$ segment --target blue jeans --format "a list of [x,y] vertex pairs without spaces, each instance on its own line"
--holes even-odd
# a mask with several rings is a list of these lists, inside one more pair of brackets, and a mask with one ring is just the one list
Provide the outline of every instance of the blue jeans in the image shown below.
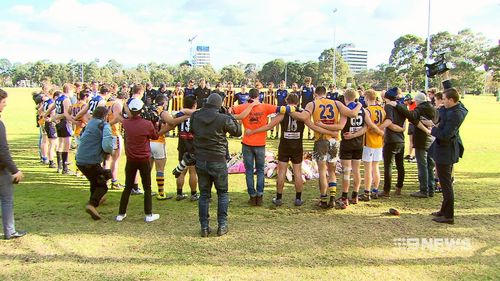
[[435,164],[433,159],[430,156],[427,149],[415,148],[415,155],[417,162],[418,173],[418,177],[420,188],[420,192],[424,194],[430,195],[434,194],[435,189],[434,184],[434,168]]
[[14,221],[13,202],[13,189],[12,176],[10,172],[5,169],[0,171],[0,197],[2,212],[2,219],[4,235],[7,237],[16,232],[15,227]]
[[209,224],[209,203],[211,192],[212,184],[214,184],[218,195],[218,202],[217,219],[219,227],[227,225],[227,213],[229,201],[228,188],[228,175],[227,164],[224,162],[219,162],[203,161],[197,160],[195,166],[198,177],[198,182],[200,193],[200,197],[198,202],[199,210],[199,219],[202,229],[208,228]]
[[[262,196],[264,192],[264,180],[265,150],[265,146],[249,146],[242,143],[242,151],[245,170],[247,189],[248,194],[252,197],[258,196]],[[254,162],[257,178],[256,190],[254,186],[254,179],[253,175],[254,171]]]

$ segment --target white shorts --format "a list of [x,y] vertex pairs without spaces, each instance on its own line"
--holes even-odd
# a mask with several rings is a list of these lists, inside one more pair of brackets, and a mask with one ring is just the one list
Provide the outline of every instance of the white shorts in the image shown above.
[[153,159],[155,160],[159,160],[166,159],[165,143],[154,142],[150,142],[151,154]]
[[367,162],[379,162],[383,160],[383,154],[382,152],[383,148],[372,148],[365,146],[363,148],[362,161]]

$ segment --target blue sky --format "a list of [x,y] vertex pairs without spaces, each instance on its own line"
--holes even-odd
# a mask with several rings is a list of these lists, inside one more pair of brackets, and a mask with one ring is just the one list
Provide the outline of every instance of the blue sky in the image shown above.
[[[427,18],[428,0],[351,0],[347,1],[319,0],[290,0],[286,1],[258,0],[247,1],[225,0],[132,1],[56,0],[7,1],[1,0],[0,5],[0,58],[7,58],[12,62],[25,62],[47,59],[53,62],[67,62],[72,59],[87,61],[98,59],[102,65],[112,58],[126,65],[151,62],[177,64],[189,57],[188,38],[197,35],[193,45],[209,45],[211,49],[212,63],[216,69],[229,64],[254,62],[260,65],[275,58],[282,58],[288,61],[303,61],[316,60],[322,51],[333,46],[334,25],[336,28],[336,44],[351,42],[361,49],[368,50],[370,67],[387,62],[394,42],[399,36],[409,33],[423,37],[427,36]],[[495,45],[500,38],[500,0],[431,0],[431,33],[446,31],[454,33],[466,28],[482,33]]]

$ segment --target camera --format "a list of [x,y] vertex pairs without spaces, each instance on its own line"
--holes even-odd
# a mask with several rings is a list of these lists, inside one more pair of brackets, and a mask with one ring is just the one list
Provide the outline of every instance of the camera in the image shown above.
[[112,179],[112,173],[111,169],[101,169],[97,177],[99,181],[106,182],[111,179]]
[[432,78],[449,70],[453,68],[454,67],[452,63],[448,62],[446,62],[445,57],[445,53],[440,53],[434,63],[426,64],[425,63],[427,77]]
[[37,93],[35,92],[33,93],[32,94],[32,98],[36,105],[38,105],[43,102],[43,98],[41,93]]
[[185,152],[182,159],[176,168],[173,169],[172,174],[176,177],[174,178],[178,178],[181,174],[186,168],[187,166],[191,166],[196,164],[196,161],[194,157],[194,154],[191,154],[187,152]]
[[141,111],[141,117],[154,123],[158,122],[160,119],[160,117],[157,111],[157,107],[159,107],[155,104],[150,104],[152,105],[144,106],[142,113]]

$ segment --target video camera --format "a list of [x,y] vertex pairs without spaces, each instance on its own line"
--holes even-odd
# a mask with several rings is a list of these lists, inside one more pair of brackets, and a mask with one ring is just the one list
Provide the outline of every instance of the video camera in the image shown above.
[[172,174],[176,177],[174,178],[178,178],[186,168],[187,166],[191,166],[196,164],[196,161],[194,157],[194,154],[191,154],[187,152],[185,152],[182,159],[176,168],[173,169]]
[[445,59],[445,53],[440,53],[434,63],[426,64],[425,63],[427,77],[432,78],[449,70],[454,68],[453,64],[450,62],[446,62]]
[[157,111],[157,107],[159,107],[155,104],[150,104],[152,105],[144,106],[142,113],[141,111],[141,117],[154,123],[158,122],[160,120],[160,116],[158,112]]

